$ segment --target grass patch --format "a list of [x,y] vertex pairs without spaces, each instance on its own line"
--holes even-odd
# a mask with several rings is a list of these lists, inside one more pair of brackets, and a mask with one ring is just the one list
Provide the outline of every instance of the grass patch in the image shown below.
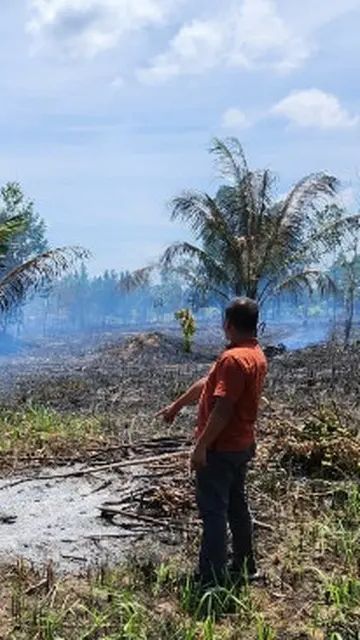
[[[198,599],[198,609],[194,614],[187,611],[184,589],[188,591],[191,581],[184,586],[182,574],[173,567],[162,567],[161,578],[155,569],[149,577],[148,568],[144,571],[143,580],[139,580],[139,566],[136,571],[133,564],[114,570],[105,567],[78,580],[68,579],[57,581],[50,566],[45,576],[36,575],[25,564],[19,564],[8,576],[9,591],[6,598],[2,623],[3,636],[9,640],[131,640],[233,640],[245,638],[251,640],[275,640],[276,634],[271,625],[257,611],[246,589],[241,591],[220,589],[214,589],[200,596],[192,586],[193,592],[186,596],[194,601]],[[227,616],[230,604],[232,609],[231,617]]]
[[[106,566],[91,570],[81,577],[57,578],[50,564],[44,574],[35,573],[27,564],[20,563],[3,577],[0,589],[0,599],[3,613],[0,624],[0,637],[9,640],[329,640],[358,640],[358,623],[360,612],[360,583],[356,573],[345,573],[339,563],[338,573],[308,567],[302,573],[300,582],[290,585],[288,575],[282,587],[269,575],[265,586],[232,586],[199,591],[189,572],[185,571],[181,555],[172,560],[160,562],[134,559],[116,569]],[[294,555],[290,568],[296,572],[300,561]]]
[[37,457],[56,456],[83,449],[95,444],[99,446],[106,443],[108,438],[104,430],[102,418],[94,416],[64,415],[45,407],[27,407],[18,411],[0,410],[0,459],[5,460],[10,454],[14,460],[20,457],[28,458]]

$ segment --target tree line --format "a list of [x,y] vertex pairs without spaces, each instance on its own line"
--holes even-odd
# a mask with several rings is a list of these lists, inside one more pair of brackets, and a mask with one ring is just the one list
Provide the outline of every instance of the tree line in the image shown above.
[[[218,170],[219,186],[213,195],[199,191],[185,191],[174,199],[171,205],[171,218],[183,221],[192,231],[194,242],[176,242],[167,249],[156,265],[146,266],[133,273],[108,271],[97,277],[90,277],[83,262],[87,257],[87,251],[78,247],[49,248],[45,223],[35,211],[33,202],[26,200],[19,184],[9,183],[2,188],[0,203],[0,304],[3,331],[11,325],[20,326],[25,312],[28,317],[41,316],[45,331],[47,322],[83,330],[89,326],[105,326],[112,322],[145,324],[149,322],[168,320],[181,306],[197,310],[221,309],[225,302],[234,295],[246,295],[259,301],[265,317],[274,318],[280,304],[284,315],[289,308],[328,315],[332,312],[328,300],[333,300],[333,308],[342,314],[345,324],[345,341],[349,340],[354,319],[359,311],[360,285],[360,260],[358,251],[360,214],[347,212],[335,198],[340,187],[336,177],[321,172],[301,178],[285,196],[279,197],[277,178],[268,170],[251,170],[239,140],[216,140],[210,148]],[[35,291],[39,294],[29,303],[23,304]]]

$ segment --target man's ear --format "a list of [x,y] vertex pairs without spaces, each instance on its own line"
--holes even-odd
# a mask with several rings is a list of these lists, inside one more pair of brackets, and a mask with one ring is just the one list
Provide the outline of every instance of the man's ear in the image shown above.
[[230,324],[228,320],[226,319],[224,319],[223,326],[224,330],[227,331],[230,329]]

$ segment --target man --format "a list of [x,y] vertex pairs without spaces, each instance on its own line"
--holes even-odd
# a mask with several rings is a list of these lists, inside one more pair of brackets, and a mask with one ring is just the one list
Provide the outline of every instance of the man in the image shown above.
[[197,502],[203,525],[203,531],[199,562],[200,581],[204,584],[222,583],[226,575],[227,545],[227,522],[232,533],[233,560],[231,572],[240,578],[245,572],[250,577],[256,574],[256,569],[252,543],[252,525],[245,492],[245,483],[247,464],[255,454],[255,425],[262,391],[267,369],[266,359],[257,341],[257,329],[259,313],[257,303],[247,298],[237,298],[225,309],[224,330],[229,346],[213,366],[207,377],[198,381],[183,395],[159,413],[167,423],[172,423],[184,406],[199,403],[195,446],[191,455],[191,467],[196,473],[196,484]]

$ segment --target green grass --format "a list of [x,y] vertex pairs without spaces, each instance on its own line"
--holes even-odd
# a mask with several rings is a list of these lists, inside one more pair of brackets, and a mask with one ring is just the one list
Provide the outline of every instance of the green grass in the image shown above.
[[29,407],[16,411],[0,409],[0,457],[11,453],[14,459],[19,455],[30,456],[42,454],[60,453],[65,450],[71,451],[75,445],[77,448],[86,447],[95,441],[101,444],[105,442],[106,438],[100,417],[72,415],[64,415],[45,407]]
[[333,605],[341,612],[360,606],[360,579],[340,576],[335,576],[333,580],[326,579],[326,598],[330,605]]
[[276,606],[267,589],[248,586],[210,589],[206,592],[199,592],[189,574],[183,572],[181,558],[157,564],[132,561],[118,568],[103,567],[82,578],[67,577],[57,580],[50,566],[45,576],[36,575],[23,563],[8,573],[0,588],[1,602],[5,603],[0,624],[0,637],[9,640],[330,640],[357,640],[360,600],[360,582],[358,578],[318,572],[314,584],[316,595],[300,628],[296,619],[297,611]]
[[[11,576],[11,601],[6,622],[6,639],[11,640],[145,640],[246,640],[275,640],[276,632],[255,609],[247,587],[241,590],[216,588],[200,595],[192,586],[190,580],[183,586],[183,575],[172,566],[163,564],[159,582],[159,571],[155,569],[151,578],[146,570],[141,584],[139,571],[134,571],[131,564],[121,569],[113,570],[104,568],[93,575],[83,579],[55,581],[50,569],[51,579],[47,578],[43,583],[24,565],[18,566]],[[28,585],[33,582],[41,585],[35,594]],[[197,604],[197,609],[190,614],[188,605],[190,601]],[[184,591],[192,589],[185,597]]]
[[[23,564],[1,571],[0,592],[0,638],[6,640],[359,640],[360,588],[358,569],[360,562],[360,489],[355,478],[330,479],[293,475],[278,464],[262,464],[260,451],[260,464],[250,473],[250,492],[257,519],[274,525],[272,529],[257,530],[257,549],[261,568],[266,574],[266,584],[262,586],[228,587],[199,592],[191,577],[190,568],[196,562],[191,537],[184,548],[178,548],[172,560],[149,560],[144,549],[145,560],[133,559],[120,567],[95,569],[80,578],[54,576],[50,567],[43,577]],[[46,460],[107,445],[113,436],[111,430],[100,416],[63,415],[47,408],[28,406],[18,411],[0,411],[0,460],[25,460],[25,466],[33,456]],[[152,549],[150,533],[147,548]]]

